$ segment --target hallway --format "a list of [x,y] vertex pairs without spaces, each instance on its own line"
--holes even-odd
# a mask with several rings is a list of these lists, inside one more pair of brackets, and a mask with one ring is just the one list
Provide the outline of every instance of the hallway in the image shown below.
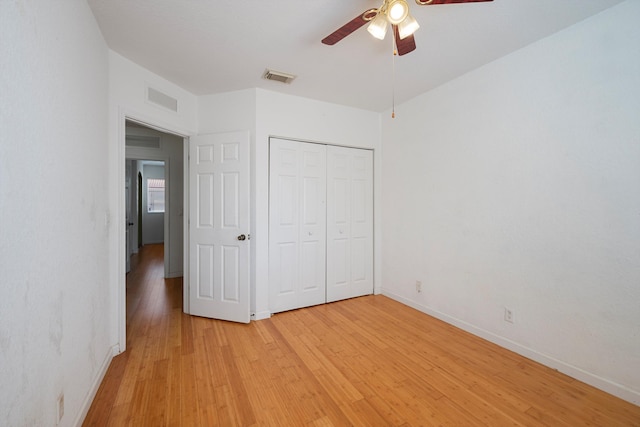
[[166,318],[168,314],[174,317],[182,313],[182,277],[168,279],[164,279],[164,244],[150,244],[142,247],[139,253],[132,257],[132,268],[126,279],[127,293],[127,349],[140,344],[140,340],[145,338],[150,330],[155,330],[161,336],[170,323]]

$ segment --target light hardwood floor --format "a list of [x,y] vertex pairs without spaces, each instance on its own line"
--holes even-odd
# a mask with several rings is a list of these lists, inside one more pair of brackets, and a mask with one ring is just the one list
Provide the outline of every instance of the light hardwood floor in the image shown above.
[[93,426],[449,426],[640,426],[640,408],[462,331],[382,296],[370,296],[278,314],[271,318],[245,325],[188,316],[182,313],[182,279],[163,280],[162,245],[146,246],[134,260],[134,269],[127,277],[127,351],[114,358],[83,425]]

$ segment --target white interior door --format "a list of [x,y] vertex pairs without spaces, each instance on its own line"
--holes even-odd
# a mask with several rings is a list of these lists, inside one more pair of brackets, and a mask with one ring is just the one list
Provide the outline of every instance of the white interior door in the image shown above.
[[232,132],[195,136],[189,140],[190,198],[189,231],[190,235],[189,286],[190,313],[199,316],[248,323],[250,319],[249,270],[249,132]]
[[276,139],[272,138],[270,142],[270,172],[269,263],[270,309],[272,313],[325,303],[326,205],[326,146],[322,145]]
[[328,302],[365,295],[373,293],[373,152],[369,150],[331,146],[327,148],[327,286],[326,294]]

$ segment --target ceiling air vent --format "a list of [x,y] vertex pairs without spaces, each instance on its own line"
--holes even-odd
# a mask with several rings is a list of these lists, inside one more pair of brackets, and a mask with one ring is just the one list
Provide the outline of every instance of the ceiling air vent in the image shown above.
[[290,84],[297,76],[277,71],[266,69],[262,77],[265,79],[270,80],[281,82],[281,83]]

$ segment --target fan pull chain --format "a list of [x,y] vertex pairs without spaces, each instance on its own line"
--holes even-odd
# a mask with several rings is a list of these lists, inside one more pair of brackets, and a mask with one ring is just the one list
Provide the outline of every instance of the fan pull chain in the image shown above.
[[393,31],[392,44],[393,53],[392,58],[392,114],[391,116],[393,120],[395,117],[395,58],[397,55],[396,40],[395,35],[395,31]]

